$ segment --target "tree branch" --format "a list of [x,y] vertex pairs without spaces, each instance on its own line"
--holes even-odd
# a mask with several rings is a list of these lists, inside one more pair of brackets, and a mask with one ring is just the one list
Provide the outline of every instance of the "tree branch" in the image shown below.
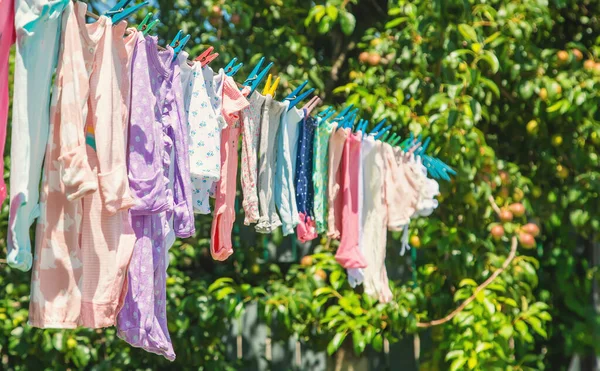
[[422,328],[426,328],[443,324],[453,319],[456,315],[464,310],[466,306],[470,304],[475,299],[477,295],[494,281],[500,274],[506,270],[516,255],[517,245],[517,238],[513,235],[511,242],[511,249],[507,258],[499,269],[492,273],[492,274],[489,278],[476,288],[472,295],[468,298],[452,312],[446,316],[440,319],[427,322],[418,322],[416,327]]

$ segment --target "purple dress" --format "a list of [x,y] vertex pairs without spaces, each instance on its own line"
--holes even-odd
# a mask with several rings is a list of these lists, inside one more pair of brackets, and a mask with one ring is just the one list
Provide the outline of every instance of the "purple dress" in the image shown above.
[[118,336],[132,345],[163,356],[173,361],[175,357],[167,326],[166,307],[166,270],[168,263],[168,250],[177,237],[188,237],[194,233],[194,223],[189,182],[189,171],[186,137],[182,120],[183,101],[178,71],[173,62],[173,49],[157,52],[156,38],[139,33],[132,64],[132,84],[128,155],[128,171],[131,189],[139,203],[130,210],[136,241],[128,272],[128,288],[123,307],[118,316]]

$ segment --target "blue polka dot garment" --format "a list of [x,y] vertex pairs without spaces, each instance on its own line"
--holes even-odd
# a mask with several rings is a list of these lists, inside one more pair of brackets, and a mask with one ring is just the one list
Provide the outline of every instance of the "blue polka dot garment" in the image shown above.
[[313,154],[315,130],[317,126],[317,119],[305,116],[304,120],[301,122],[300,135],[296,160],[296,172],[294,181],[296,192],[296,199],[298,212],[308,216],[313,217],[314,190],[312,181],[313,163]]

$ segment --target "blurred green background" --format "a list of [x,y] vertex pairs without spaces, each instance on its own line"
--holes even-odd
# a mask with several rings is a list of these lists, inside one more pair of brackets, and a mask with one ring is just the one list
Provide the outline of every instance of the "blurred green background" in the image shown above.
[[[221,68],[235,56],[246,65],[235,78],[241,82],[262,55],[275,64],[272,72],[283,79],[277,92],[280,99],[307,78],[326,103],[340,108],[353,102],[372,123],[386,117],[403,138],[411,132],[432,138],[430,151],[459,172],[451,182],[441,182],[440,207],[429,217],[411,222],[414,254],[400,258],[399,233],[389,233],[387,263],[395,300],[384,305],[349,287],[345,273],[333,259],[336,245],[323,238],[308,246],[277,234],[264,237],[243,226],[239,215],[234,232],[236,253],[226,262],[213,262],[208,251],[211,218],[197,217],[197,236],[177,242],[172,249],[167,286],[169,327],[177,355],[175,363],[130,347],[116,337],[114,329],[65,331],[33,329],[27,325],[30,274],[11,269],[0,260],[0,369],[171,369],[231,370],[252,369],[348,369],[431,370],[540,370],[593,369],[600,354],[600,203],[598,195],[600,188],[600,0],[430,0],[426,1],[344,0],[310,1],[290,0],[157,0],[130,20],[137,25],[150,9],[162,20],[156,31],[163,45],[169,42],[180,28],[193,36],[186,49],[194,57],[211,44],[221,56],[210,65]],[[527,222],[537,223],[542,231],[530,249],[520,243],[517,256],[506,270],[453,320],[424,330],[416,324],[440,318],[451,312],[505,261],[510,249],[509,239]],[[500,207],[522,202],[527,212],[503,223],[504,237],[494,238],[489,231],[500,222],[487,201],[490,195]],[[0,256],[6,257],[7,202],[3,203],[0,221]],[[90,1],[95,13],[102,13],[111,3]],[[393,358],[394,349],[406,350],[404,364]],[[8,184],[10,160],[7,155],[5,176]]]

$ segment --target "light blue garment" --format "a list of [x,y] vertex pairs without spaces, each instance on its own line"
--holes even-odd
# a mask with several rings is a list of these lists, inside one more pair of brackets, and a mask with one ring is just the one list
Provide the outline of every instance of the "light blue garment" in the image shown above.
[[296,203],[294,183],[295,165],[295,156],[292,151],[295,146],[296,150],[300,132],[300,123],[302,119],[303,112],[294,107],[288,112],[282,116],[282,122],[279,129],[277,140],[277,153],[275,183],[275,201],[282,224],[282,230],[284,236],[294,233],[294,229],[298,222],[298,212]]
[[40,214],[39,189],[42,167],[49,133],[51,80],[57,61],[63,11],[70,0],[49,1],[45,0],[15,0],[15,26],[17,34],[14,86],[11,147],[10,206],[9,226],[7,243],[8,247],[7,262],[11,267],[27,272],[32,266],[31,242],[29,236],[29,229],[33,222]]

